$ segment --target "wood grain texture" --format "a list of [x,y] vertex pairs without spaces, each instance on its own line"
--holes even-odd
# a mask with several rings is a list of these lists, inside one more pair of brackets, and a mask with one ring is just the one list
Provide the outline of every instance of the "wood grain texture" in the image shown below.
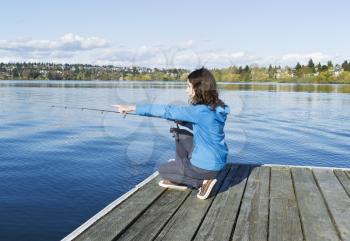
[[189,189],[185,191],[172,190],[168,189],[165,193],[152,204],[136,221],[119,237],[114,240],[126,241],[137,240],[141,241],[148,240],[153,240],[167,222],[177,210],[190,193]]
[[334,170],[335,175],[336,175],[343,186],[349,197],[350,197],[350,180],[349,176],[347,176],[346,172],[338,170]]
[[218,177],[219,181],[215,186],[212,197],[202,201],[196,197],[197,190],[180,191],[167,189],[158,186],[159,176],[153,179],[119,203],[90,226],[74,240],[165,240],[179,240],[268,241],[350,241],[350,173],[345,170],[280,166],[266,166],[236,165],[228,164]]
[[272,167],[271,170],[270,198],[270,207],[269,230],[269,241],[302,241],[303,237],[300,219],[299,216],[298,209],[295,197],[293,185],[290,170],[289,168],[284,168]]
[[332,170],[326,169],[314,169],[313,171],[324,198],[327,204],[331,214],[333,218],[342,240],[345,241],[350,241],[350,199],[342,186],[337,178],[334,174]]
[[269,193],[269,185],[270,167],[253,167],[249,177],[248,178],[247,184],[243,198],[236,226],[233,231],[233,235],[232,240],[237,241],[247,241],[251,240],[258,241],[266,241],[268,234],[268,215]]
[[230,239],[230,235],[232,231],[236,218],[238,215],[239,208],[250,169],[250,166],[240,166],[238,169],[234,168],[231,169],[214,201],[205,217],[205,218],[200,227],[194,240],[210,240],[214,241],[219,240],[224,241]]
[[192,191],[190,195],[174,215],[165,226],[161,232],[155,240],[190,240],[194,237],[197,230],[207,211],[215,197],[215,194],[219,189],[224,179],[231,168],[231,166],[227,166],[220,174],[219,181],[215,186],[213,191],[214,195],[205,200],[198,199],[196,196],[197,194],[197,190]]
[[132,222],[158,198],[166,190],[158,185],[159,180],[160,182],[160,177],[158,176],[152,180],[123,202],[88,229],[76,238],[73,240],[96,240],[103,241],[107,240],[110,241],[125,229]]
[[323,241],[330,240],[335,241],[339,240],[336,230],[329,215],[326,205],[314,179],[312,172],[308,169],[296,168],[292,168],[292,175],[294,180],[295,186],[295,190],[298,204],[305,237],[306,240],[311,241]]

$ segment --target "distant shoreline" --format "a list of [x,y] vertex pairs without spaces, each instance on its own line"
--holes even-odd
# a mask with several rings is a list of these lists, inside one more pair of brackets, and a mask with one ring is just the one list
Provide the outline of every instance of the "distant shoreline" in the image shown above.
[[[134,79],[136,80],[103,80],[99,79],[89,80],[90,79],[82,80],[66,80],[56,79],[58,80],[50,79],[51,80],[45,79],[0,79],[0,82],[13,81],[23,82],[27,81],[50,82],[109,82],[130,83],[134,82],[143,83],[151,83],[155,82],[168,83],[185,83],[185,80],[180,80],[182,79],[176,80],[140,80]],[[225,84],[243,85],[247,84],[262,85],[272,85],[276,84],[295,85],[315,85],[319,86],[326,85],[350,85],[350,83],[340,83],[336,82],[328,83],[303,82],[297,82],[275,81],[247,81],[243,82],[243,81],[239,82],[221,81],[217,81],[217,84]]]
[[[180,68],[153,68],[132,66],[128,67],[121,67],[110,65],[103,66],[84,64],[66,64],[44,63],[0,63],[0,80],[92,80],[149,81],[157,80],[168,81],[186,81],[191,70]],[[221,68],[209,68],[215,79],[222,82],[235,83],[267,82],[288,83],[345,84],[350,84],[350,62],[345,61],[341,64],[334,64],[330,61],[322,65],[321,63],[315,64],[311,58],[307,65],[302,65],[298,62],[295,67],[287,67],[275,66],[261,67],[253,65],[249,66],[232,66]]]

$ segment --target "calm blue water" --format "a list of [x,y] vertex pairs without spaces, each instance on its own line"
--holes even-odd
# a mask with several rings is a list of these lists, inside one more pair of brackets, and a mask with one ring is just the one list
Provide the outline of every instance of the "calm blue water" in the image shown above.
[[[184,84],[180,83],[142,82],[87,82],[1,81],[0,87],[0,240],[58,240],[62,238],[101,209],[140,182],[156,170],[161,163],[174,156],[174,142],[169,132],[171,122],[154,118],[135,116],[128,116],[124,120],[121,115],[50,107],[54,105],[82,106],[96,108],[112,109],[111,104],[120,103],[170,103],[177,104],[186,103]],[[323,166],[350,167],[350,94],[335,92],[326,93],[306,92],[299,86],[287,85],[289,92],[279,92],[274,90],[285,89],[286,85],[267,85],[263,88],[259,85],[259,91],[243,90],[221,90],[222,97],[230,106],[232,111],[226,127],[227,142],[230,149],[229,161],[243,163],[266,163]],[[243,89],[253,89],[254,85],[247,84]],[[333,86],[326,88],[333,90]]]

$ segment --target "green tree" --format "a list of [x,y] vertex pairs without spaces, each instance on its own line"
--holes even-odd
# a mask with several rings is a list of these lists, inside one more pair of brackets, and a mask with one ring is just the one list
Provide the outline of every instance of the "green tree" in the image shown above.
[[12,78],[17,79],[19,78],[19,73],[17,68],[14,68],[12,71]]
[[327,67],[330,68],[334,67],[333,66],[333,65],[332,61],[328,61],[327,63]]
[[240,79],[243,81],[250,81],[252,79],[251,75],[251,71],[248,65],[247,64],[240,74]]
[[311,69],[312,73],[315,73],[316,72],[315,67],[315,65],[312,59],[310,59],[308,63],[307,67]]
[[276,68],[273,68],[271,64],[270,64],[268,68],[268,75],[270,79],[275,79],[276,71],[277,73]]
[[319,71],[319,72],[323,72],[328,71],[328,66],[326,65],[322,65]]
[[350,82],[350,72],[348,71],[344,71],[338,76],[338,80],[342,83],[346,83],[349,84]]
[[316,67],[316,70],[319,72],[321,70],[322,66],[320,62],[319,62]]
[[342,65],[341,65],[344,71],[350,71],[350,62],[349,64],[347,60],[345,60]]
[[335,77],[333,75],[330,71],[322,71],[322,73],[321,71],[317,77],[316,76],[316,81],[319,83],[331,83],[335,81]]
[[294,71],[295,70],[294,72],[297,77],[301,77],[302,75],[301,69],[302,67],[299,62],[297,62],[297,66],[296,64]]
[[268,81],[270,79],[269,76],[268,72],[266,68],[253,68],[251,72],[253,82],[254,81]]

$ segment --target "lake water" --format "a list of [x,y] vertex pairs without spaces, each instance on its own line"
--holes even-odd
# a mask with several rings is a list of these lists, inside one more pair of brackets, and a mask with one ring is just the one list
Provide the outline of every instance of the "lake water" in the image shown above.
[[[185,83],[179,82],[117,82],[93,81],[0,81],[0,240],[59,240],[69,233],[108,204],[140,182],[156,170],[161,164],[174,156],[174,141],[169,132],[172,122],[161,119],[129,115],[125,119],[119,114],[50,107],[52,105],[113,109],[110,105],[118,103],[157,103],[186,104]],[[345,167],[350,167],[350,85],[244,84],[220,84],[220,93],[225,102],[232,108],[226,127],[226,140],[230,150],[229,161],[240,163],[261,163]]]

